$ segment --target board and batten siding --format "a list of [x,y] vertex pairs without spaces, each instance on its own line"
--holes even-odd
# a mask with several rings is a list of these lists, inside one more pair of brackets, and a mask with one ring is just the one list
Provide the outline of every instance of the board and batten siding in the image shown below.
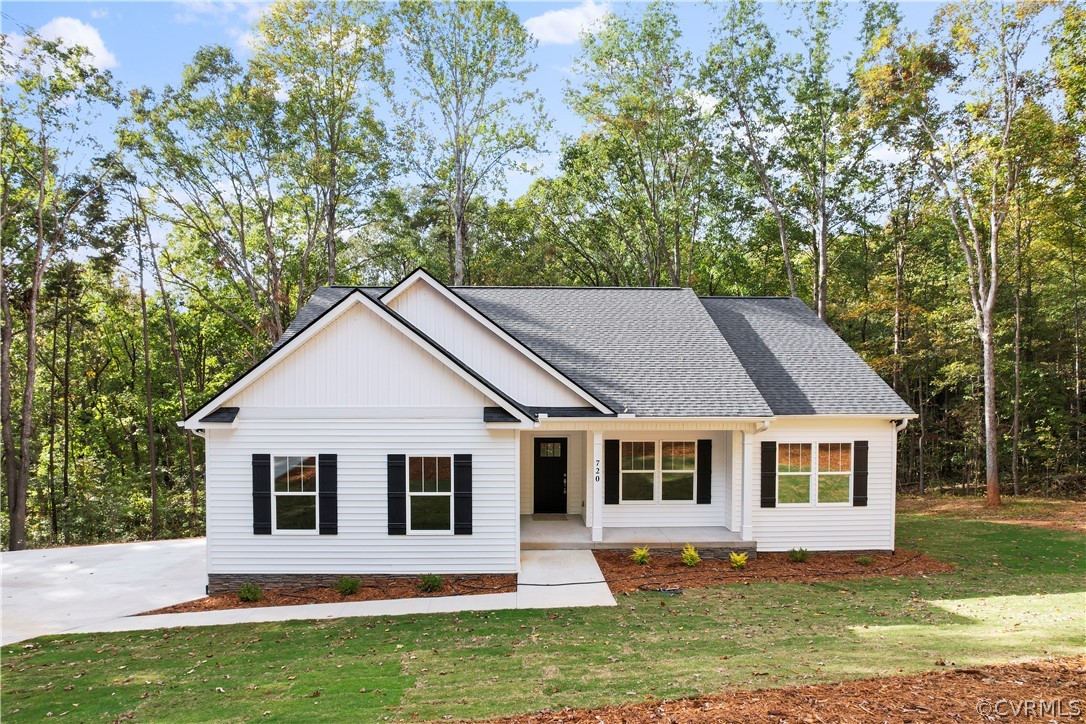
[[442,295],[427,282],[417,281],[390,302],[389,306],[451,353],[520,403],[528,406],[587,407],[588,403],[529,358]]
[[603,527],[671,527],[694,526],[726,526],[728,522],[726,517],[727,499],[727,479],[731,456],[728,432],[715,431],[711,432],[642,432],[623,434],[603,434],[604,439],[635,440],[657,440],[676,441],[706,439],[712,439],[711,492],[711,502],[707,504],[698,504],[694,502],[628,502],[603,506]]
[[[893,422],[886,420],[813,417],[809,418],[778,418],[763,432],[756,436],[753,452],[753,535],[760,551],[781,551],[802,547],[812,551],[891,550],[894,546],[894,500],[893,459],[896,434]],[[774,508],[760,508],[761,441],[772,441],[783,443],[814,443],[853,442],[863,440],[869,443],[868,505],[779,505]]]
[[[207,525],[208,573],[293,574],[323,573],[338,574],[512,573],[518,571],[514,430],[488,430],[480,420],[383,418],[379,419],[256,419],[232,429],[208,431],[207,452]],[[252,456],[255,452],[274,455],[335,453],[338,457],[338,535],[296,534],[253,535]],[[472,454],[473,494],[473,526],[471,535],[387,535],[387,454],[451,456],[458,453]]]
[[250,408],[287,408],[438,407],[480,408],[494,404],[440,360],[422,348],[372,311],[359,304],[353,305],[318,333],[298,347],[283,353],[278,363],[225,404],[241,408],[243,412]]

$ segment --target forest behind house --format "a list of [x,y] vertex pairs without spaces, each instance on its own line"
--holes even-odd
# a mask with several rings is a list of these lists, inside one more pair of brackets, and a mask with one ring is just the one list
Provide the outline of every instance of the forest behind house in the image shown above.
[[[855,348],[918,413],[900,440],[899,490],[998,495],[1083,495],[1083,258],[1086,253],[1086,7],[1080,2],[959,3],[940,7],[930,27],[907,27],[892,3],[719,4],[709,50],[695,54],[684,42],[676,7],[663,3],[619,7],[583,38],[563,98],[544,98],[529,85],[537,43],[511,8],[499,3],[373,3],[278,0],[261,15],[248,58],[219,45],[202,48],[175,82],[160,88],[125,87],[91,63],[87,52],[10,25],[2,42],[3,101],[0,134],[3,540],[7,549],[194,535],[203,533],[203,442],[175,424],[266,353],[317,287],[328,284],[389,284],[421,265],[450,284],[690,286],[700,295],[791,295],[800,297]],[[582,120],[584,132],[544,148],[553,108],[562,103]],[[505,193],[508,174],[528,172],[536,179],[519,198]],[[538,165],[548,151],[559,159],[550,173]]]

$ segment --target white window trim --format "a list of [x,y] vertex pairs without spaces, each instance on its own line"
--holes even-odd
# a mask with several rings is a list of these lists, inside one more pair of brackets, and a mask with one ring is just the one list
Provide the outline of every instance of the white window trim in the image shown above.
[[[854,480],[854,444],[850,441],[823,441],[805,442],[778,441],[775,455],[774,464],[776,468],[776,503],[778,507],[849,507],[853,506]],[[849,489],[848,501],[836,502],[818,502],[818,483],[820,471],[818,448],[822,444],[837,444],[848,445],[850,452]],[[808,474],[809,494],[809,501],[793,503],[780,501],[780,482],[782,474],[779,469],[779,446],[784,445],[797,445],[808,445],[811,449],[811,470]],[[785,476],[802,477],[802,473],[784,473]],[[840,471],[824,471],[827,475],[844,473]]]
[[[406,501],[406,534],[410,536],[427,537],[441,537],[453,535],[455,518],[454,513],[455,471],[454,462],[454,455],[447,453],[421,453],[405,455]],[[448,493],[434,492],[411,492],[410,463],[413,458],[428,458],[448,458],[450,465],[450,489]],[[411,523],[411,496],[426,497],[449,497],[449,520],[450,526],[447,530],[439,529],[413,530]]]
[[[286,536],[307,536],[319,534],[320,518],[320,454],[309,452],[304,453],[290,452],[285,454],[275,453],[271,454],[270,482],[272,497],[271,504],[272,534]],[[276,492],[275,487],[275,462],[277,458],[288,458],[291,457],[311,457],[315,459],[316,475],[316,488],[314,492]],[[315,523],[313,529],[278,529],[278,521],[277,496],[294,497],[312,496],[315,500]]]
[[[619,505],[628,506],[645,506],[649,505],[678,506],[697,504],[697,438],[667,435],[650,438],[622,438],[619,442]],[[693,471],[663,471],[662,444],[665,442],[693,442],[695,447],[695,459]],[[654,468],[650,470],[627,470],[622,467],[622,444],[640,442],[654,444]],[[662,495],[663,483],[662,476],[664,472],[692,472],[693,478],[692,498],[685,500],[663,500]],[[653,473],[653,500],[626,500],[623,496],[623,476],[627,473]]]

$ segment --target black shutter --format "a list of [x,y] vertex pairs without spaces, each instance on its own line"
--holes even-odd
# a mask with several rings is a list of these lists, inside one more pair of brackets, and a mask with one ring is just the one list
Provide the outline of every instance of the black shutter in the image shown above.
[[318,456],[319,510],[319,535],[334,535],[338,533],[338,487],[337,454],[322,454]]
[[618,440],[604,440],[604,504],[618,504],[620,500],[620,444]]
[[406,535],[406,456],[389,454],[387,458],[387,489],[388,511],[388,535]]
[[697,440],[696,496],[696,504],[711,504],[711,476],[712,440]]
[[862,507],[868,505],[868,458],[869,446],[868,441],[855,441],[853,447],[853,505]]
[[453,521],[454,535],[472,535],[472,454],[456,454],[453,458]]
[[777,457],[777,444],[773,441],[762,441],[761,446],[761,508],[776,508]]
[[252,454],[253,517],[253,533],[259,535],[272,533],[271,506],[271,456],[267,454]]

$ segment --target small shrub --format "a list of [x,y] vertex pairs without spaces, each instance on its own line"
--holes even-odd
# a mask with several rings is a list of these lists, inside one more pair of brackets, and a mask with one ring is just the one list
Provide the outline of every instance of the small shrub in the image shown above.
[[334,588],[343,596],[349,596],[357,593],[360,587],[360,580],[356,578],[346,577],[339,579]]
[[794,548],[789,550],[787,554],[789,559],[794,562],[801,563],[807,562],[810,557],[810,553],[804,548]]
[[701,558],[696,548],[692,544],[686,543],[681,551],[681,558],[683,563],[688,566],[693,567],[697,565],[701,562]]
[[637,565],[647,565],[651,560],[651,556],[649,552],[650,548],[646,546],[644,547],[637,547],[633,548],[630,557]]
[[252,582],[245,582],[240,588],[237,595],[242,602],[257,602],[261,600],[263,596],[263,592],[261,586]]
[[420,591],[428,593],[436,592],[441,590],[443,586],[443,579],[441,576],[433,574],[426,574],[421,577],[418,587]]
[[732,568],[738,570],[744,569],[747,567],[748,559],[748,555],[745,551],[740,553],[732,552],[730,554],[730,560]]
[[855,558],[855,562],[859,565],[864,566],[869,566],[874,564],[875,560],[872,556],[868,555],[860,555]]

